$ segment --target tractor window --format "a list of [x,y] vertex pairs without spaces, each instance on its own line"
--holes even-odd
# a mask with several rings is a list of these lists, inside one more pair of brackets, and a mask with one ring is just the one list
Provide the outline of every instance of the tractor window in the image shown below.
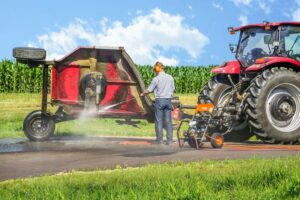
[[256,59],[272,55],[274,51],[274,48],[273,43],[275,39],[275,34],[272,34],[276,31],[272,29],[266,30],[262,28],[252,28],[243,31],[241,37],[238,51],[237,52],[237,56],[238,60],[240,60],[244,66],[248,66],[254,63],[255,63]]
[[281,53],[287,56],[297,60],[300,61],[300,27],[292,26],[284,26],[282,27],[281,28],[280,45]]

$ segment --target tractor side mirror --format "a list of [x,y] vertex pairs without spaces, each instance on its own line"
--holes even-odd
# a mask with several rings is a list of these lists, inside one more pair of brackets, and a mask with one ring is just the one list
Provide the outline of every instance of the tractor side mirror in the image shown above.
[[229,48],[232,53],[236,53],[237,49],[237,45],[235,44],[229,44]]
[[273,42],[273,39],[271,35],[264,35],[264,44],[269,45],[273,44],[274,40]]

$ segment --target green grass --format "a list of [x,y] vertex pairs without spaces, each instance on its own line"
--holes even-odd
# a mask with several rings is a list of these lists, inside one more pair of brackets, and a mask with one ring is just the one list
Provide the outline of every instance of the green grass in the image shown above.
[[[154,124],[149,123],[145,120],[132,120],[138,123],[134,126],[119,123],[114,119],[92,119],[78,120],[59,123],[56,126],[55,135],[96,135],[135,136],[155,136],[154,128]],[[6,138],[8,137],[13,138],[20,137],[24,137],[24,134],[22,128],[23,121],[26,115],[31,111],[40,109],[41,105],[41,94],[17,93],[0,93],[0,138]],[[189,95],[180,95],[180,99],[182,100],[184,104],[195,104],[197,101],[197,95],[187,94]],[[55,112],[55,108],[50,108],[51,112]],[[118,121],[122,121],[121,119]]]
[[299,157],[290,157],[288,158],[281,158],[267,159],[255,158],[243,160],[207,161],[187,163],[155,164],[137,168],[124,168],[118,167],[114,170],[83,172],[74,171],[69,173],[62,173],[55,175],[5,181],[0,183],[0,195],[1,199],[214,199],[300,199],[300,161]]

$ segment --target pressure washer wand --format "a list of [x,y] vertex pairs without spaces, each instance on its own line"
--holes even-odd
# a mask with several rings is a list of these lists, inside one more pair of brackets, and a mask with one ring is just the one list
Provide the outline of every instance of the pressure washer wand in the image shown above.
[[99,112],[103,112],[108,110],[112,108],[127,102],[129,102],[137,98],[135,97],[133,97],[133,98],[119,102],[111,105],[105,106],[99,109]]

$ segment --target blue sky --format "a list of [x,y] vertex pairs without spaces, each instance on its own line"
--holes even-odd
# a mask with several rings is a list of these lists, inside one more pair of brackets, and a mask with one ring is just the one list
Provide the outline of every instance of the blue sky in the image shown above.
[[11,59],[12,48],[18,46],[32,46],[46,48],[49,59],[58,59],[62,56],[78,46],[124,46],[135,62],[139,64],[152,64],[157,60],[172,65],[200,65],[219,64],[227,60],[234,59],[234,55],[229,52],[228,44],[237,42],[237,35],[232,36],[227,33],[227,26],[239,26],[243,24],[262,22],[263,20],[274,21],[300,21],[300,0],[197,0],[153,0],[149,1],[135,0],[128,1],[114,0],[107,1],[93,0],[80,1],[62,0],[48,0],[42,1],[28,0],[24,1],[12,0],[1,1],[0,21],[2,26],[0,33],[1,48],[0,53],[0,59],[6,58]]

